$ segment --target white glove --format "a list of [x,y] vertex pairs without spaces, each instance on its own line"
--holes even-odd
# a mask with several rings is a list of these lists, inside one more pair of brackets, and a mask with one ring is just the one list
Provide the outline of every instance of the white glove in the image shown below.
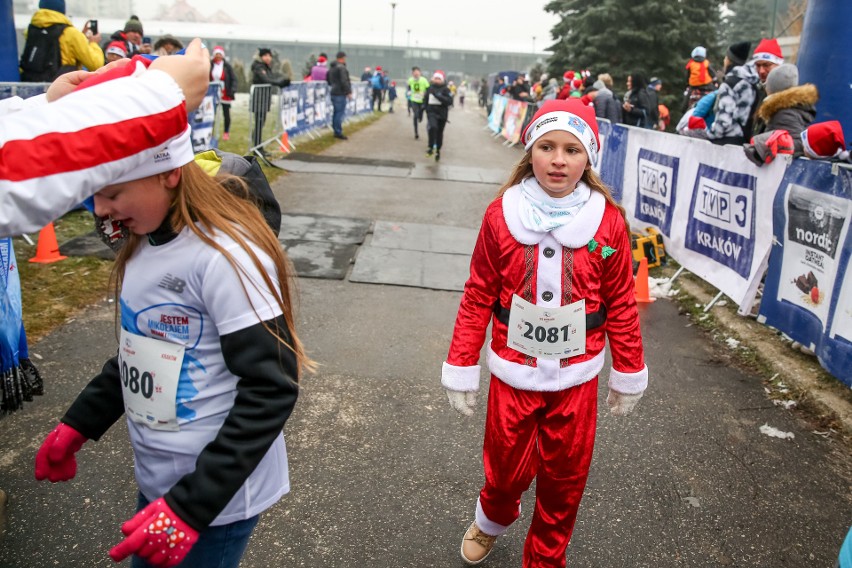
[[610,389],[606,401],[612,415],[619,416],[624,416],[630,414],[638,402],[642,397],[644,393],[630,394],[621,393]]
[[465,392],[446,389],[447,394],[449,401],[451,407],[461,414],[468,416],[473,415],[478,392]]

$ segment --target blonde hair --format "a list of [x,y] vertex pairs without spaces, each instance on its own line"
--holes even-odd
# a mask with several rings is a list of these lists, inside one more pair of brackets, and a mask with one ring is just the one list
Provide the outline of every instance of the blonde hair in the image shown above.
[[613,85],[613,80],[610,74],[606,73],[603,73],[598,75],[597,79],[602,81],[605,85],[607,88],[611,89]]
[[[181,167],[181,175],[175,190],[169,221],[175,233],[188,227],[200,240],[223,255],[238,273],[246,274],[245,269],[241,267],[229,253],[210,236],[219,231],[231,238],[246,252],[261,276],[265,287],[270,291],[283,314],[290,339],[289,343],[265,322],[263,324],[279,341],[296,355],[299,370],[315,371],[316,363],[308,357],[295,331],[291,294],[291,281],[294,277],[294,272],[274,233],[270,229],[257,206],[252,201],[246,183],[240,178],[230,175],[209,176],[193,161]],[[110,280],[116,299],[120,296],[127,263],[145,237],[132,234],[117,254]],[[253,244],[271,258],[274,264],[278,282],[274,281],[266,271],[260,259],[249,243]],[[244,292],[249,295],[241,278]]]
[[[606,201],[618,209],[625,221],[626,226],[627,222],[625,209],[613,198],[610,190],[594,170],[587,166],[580,180],[584,183],[592,190],[602,194]],[[531,155],[532,151],[526,151],[523,157],[513,169],[506,183],[498,190],[497,197],[501,196],[510,188],[518,184],[523,180],[530,177],[534,177]]]

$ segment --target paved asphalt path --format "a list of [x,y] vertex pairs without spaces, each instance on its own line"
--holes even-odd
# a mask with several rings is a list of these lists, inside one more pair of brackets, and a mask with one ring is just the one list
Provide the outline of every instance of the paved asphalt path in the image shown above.
[[[299,331],[321,370],[304,380],[302,396],[286,428],[293,491],[263,516],[244,560],[243,567],[458,567],[460,538],[470,521],[482,476],[483,400],[472,418],[461,417],[449,408],[439,380],[460,295],[454,292],[309,279],[300,280]],[[726,348],[701,333],[665,299],[641,309],[651,385],[633,416],[616,418],[601,410],[595,458],[568,558],[571,567],[831,567],[852,518],[850,452],[833,439],[824,439],[794,414],[770,404],[760,378],[731,366]],[[54,485],[33,480],[33,457],[43,438],[90,377],[115,350],[112,303],[92,307],[33,347],[47,384],[47,393],[0,423],[0,486],[10,494],[10,526],[0,546],[0,567],[113,567],[105,552],[120,538],[119,524],[131,515],[136,500],[131,455],[124,425],[119,423],[99,443],[87,443],[79,454],[79,473],[72,482]],[[497,187],[481,184],[291,173],[274,186],[285,211],[437,224],[475,228]],[[441,164],[510,169],[521,153],[489,138],[478,108],[453,110]],[[415,141],[404,109],[327,150],[329,155],[425,162],[425,140]],[[531,492],[524,497],[522,518],[499,543],[485,566],[520,567],[523,540],[534,504]],[[764,423],[795,435],[793,440],[770,438],[758,431]],[[601,380],[599,404],[604,407],[605,382]]]

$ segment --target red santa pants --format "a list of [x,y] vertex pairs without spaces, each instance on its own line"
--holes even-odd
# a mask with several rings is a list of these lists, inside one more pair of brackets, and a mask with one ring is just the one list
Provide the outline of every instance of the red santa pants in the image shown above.
[[596,424],[597,396],[597,378],[564,391],[550,392],[526,391],[513,388],[492,375],[488,403],[483,456],[485,473],[485,484],[480,494],[478,507],[491,523],[507,527],[517,519],[522,494],[536,477],[536,503],[531,526],[525,542],[523,560],[523,568],[566,567],[566,553],[587,479],[593,452]]

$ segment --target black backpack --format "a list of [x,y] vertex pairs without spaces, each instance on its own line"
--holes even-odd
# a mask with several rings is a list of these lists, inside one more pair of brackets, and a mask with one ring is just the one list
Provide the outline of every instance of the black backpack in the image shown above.
[[61,55],[59,39],[67,24],[55,24],[48,27],[42,28],[29,24],[25,46],[20,60],[21,80],[25,82],[51,82],[61,73]]

